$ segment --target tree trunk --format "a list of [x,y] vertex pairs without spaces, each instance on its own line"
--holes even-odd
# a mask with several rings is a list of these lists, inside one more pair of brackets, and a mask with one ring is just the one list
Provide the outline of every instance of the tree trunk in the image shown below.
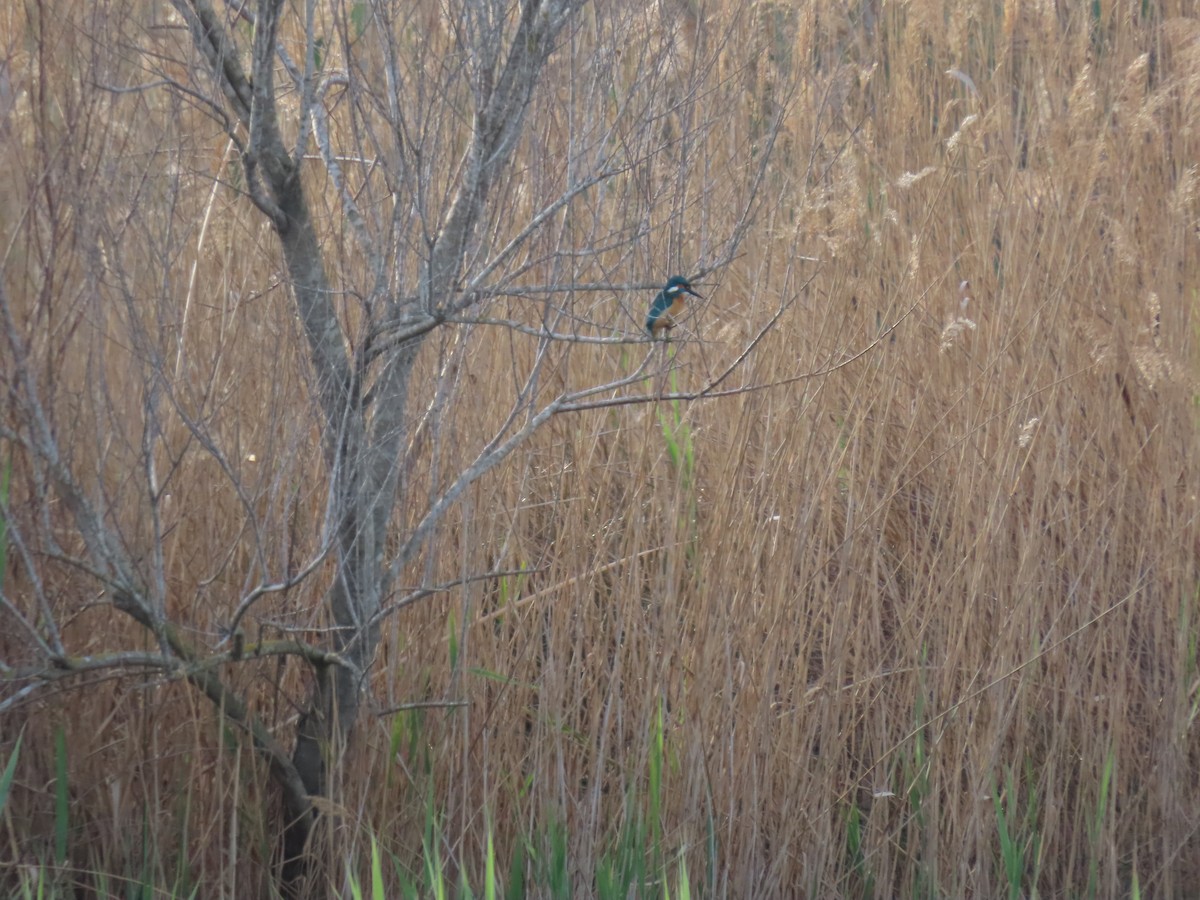
[[[324,796],[330,791],[330,773],[358,716],[361,694],[378,642],[377,615],[401,560],[384,561],[390,519],[400,501],[403,455],[408,442],[406,416],[412,370],[425,334],[436,324],[475,301],[456,294],[466,255],[493,183],[513,153],[532,94],[558,33],[580,7],[583,0],[532,0],[523,4],[503,61],[496,57],[502,34],[485,35],[474,49],[483,61],[475,91],[477,106],[453,199],[444,212],[421,272],[416,302],[382,297],[385,264],[379,256],[376,290],[364,335],[385,322],[420,325],[409,338],[376,358],[369,403],[362,394],[369,364],[364,345],[353,349],[331,300],[334,295],[300,177],[300,146],[294,158],[282,140],[274,83],[281,0],[260,0],[256,6],[250,79],[243,74],[232,39],[208,0],[175,0],[175,7],[188,18],[193,38],[223,90],[229,108],[249,135],[243,159],[249,196],[271,222],[280,240],[296,306],[309,347],[322,423],[322,444],[330,481],[330,510],[337,567],[328,594],[333,649],[348,665],[318,665],[311,695],[299,725],[292,762],[309,795]],[[310,804],[288,797],[283,845],[284,888],[293,897],[305,892],[307,849],[317,816]],[[310,70],[301,86],[305,99],[313,98]],[[301,133],[307,134],[307,117],[317,110],[302,109]],[[311,31],[305,59],[312,61],[316,52]]]

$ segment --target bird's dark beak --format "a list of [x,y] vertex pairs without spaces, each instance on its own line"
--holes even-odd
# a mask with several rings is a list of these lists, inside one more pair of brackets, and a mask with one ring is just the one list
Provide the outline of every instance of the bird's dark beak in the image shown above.
[[683,289],[688,293],[700,299],[705,299],[697,292],[689,286],[685,286]]

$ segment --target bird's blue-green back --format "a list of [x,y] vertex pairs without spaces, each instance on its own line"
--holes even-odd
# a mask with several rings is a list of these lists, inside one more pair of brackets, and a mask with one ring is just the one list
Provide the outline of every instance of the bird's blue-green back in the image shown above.
[[678,303],[682,307],[682,295],[686,293],[699,296],[691,287],[687,279],[677,275],[669,278],[663,290],[658,293],[651,305],[646,321],[645,328],[654,337],[654,327],[661,317],[671,311],[674,305]]
[[653,327],[655,323],[670,307],[675,299],[664,290],[658,293],[651,305],[646,321],[646,329],[653,335]]

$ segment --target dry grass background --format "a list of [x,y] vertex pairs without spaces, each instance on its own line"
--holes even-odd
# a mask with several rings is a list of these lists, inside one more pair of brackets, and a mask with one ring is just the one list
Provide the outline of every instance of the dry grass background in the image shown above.
[[[581,896],[605,850],[646,806],[658,715],[662,715],[661,845],[686,859],[694,883],[723,896],[1128,896],[1189,896],[1200,881],[1197,632],[1196,287],[1200,21],[1133,5],[941,3],[666,4],[639,17],[602,4],[585,15],[580,42],[602,33],[653,43],[672,34],[698,103],[627,140],[651,145],[673,129],[693,145],[665,153],[577,205],[568,233],[583,246],[615,245],[567,280],[656,281],[701,259],[728,232],[775,103],[784,105],[783,129],[741,257],[709,278],[663,382],[699,389],[785,301],[785,313],[732,383],[761,389],[694,404],[653,403],[560,416],[463,500],[405,584],[437,582],[498,568],[531,573],[463,586],[390,617],[364,720],[328,821],[339,858],[366,860],[371,834],[409,866],[420,860],[428,807],[439,811],[442,858],[478,883],[489,826],[502,859],[561,830]],[[109,96],[88,85],[139,79],[129,41],[156,42],[169,23],[155,7],[100,16],[90,3],[7,6],[3,277],[36,339],[37,365],[65,447],[111,501],[111,523],[134,548],[150,534],[138,476],[146,346],[158,348],[175,373],[176,402],[222,449],[236,478],[222,474],[176,414],[162,444],[174,470],[165,558],[175,614],[208,641],[253,580],[252,509],[278,563],[305,559],[320,531],[324,480],[305,363],[270,232],[249,204],[211,182],[234,172],[217,129],[159,95]],[[55,729],[68,736],[73,865],[78,871],[141,872],[147,837],[162,882],[186,865],[196,880],[243,897],[265,883],[272,850],[271,791],[261,764],[189,687],[124,677],[55,691],[4,715],[2,753],[26,729],[17,783],[5,814],[4,865],[31,862],[52,839]],[[454,399],[409,480],[417,497],[463,466],[501,418],[533,348],[520,335],[464,325],[431,340],[424,365]],[[568,78],[559,58],[535,107],[504,208],[515,222],[556,189]],[[80,654],[143,641],[66,571],[43,572]],[[227,675],[286,738],[307,678],[298,664],[246,663]],[[644,348],[564,347],[550,376],[575,386],[635,367]],[[617,292],[566,296],[560,303],[577,319],[633,331],[650,294]],[[281,621],[320,628],[315,581],[259,609],[268,633]],[[366,278],[331,192],[322,227],[344,283]],[[1020,848],[1016,895],[1002,865],[1001,818]],[[648,104],[671,94],[677,72],[638,86]],[[441,699],[465,706],[384,713],[397,704]],[[30,577],[13,562],[4,589],[19,598]],[[95,260],[121,228],[122,265]],[[525,276],[538,284],[563,274],[547,264]],[[362,193],[382,203],[381,183],[363,178]],[[0,640],[7,661],[21,656],[13,634]],[[120,267],[135,303],[118,302]],[[18,456],[12,503],[22,502]]]

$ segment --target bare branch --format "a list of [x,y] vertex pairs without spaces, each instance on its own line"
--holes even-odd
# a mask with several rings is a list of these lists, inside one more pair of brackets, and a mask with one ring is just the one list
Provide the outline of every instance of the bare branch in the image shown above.
[[468,701],[462,700],[457,701],[449,700],[439,701],[416,701],[395,705],[373,712],[376,716],[381,717],[392,715],[396,713],[420,709],[436,709],[443,708],[447,709],[460,708],[468,706]]
[[305,122],[311,121],[323,163],[337,193],[341,200],[343,212],[351,226],[362,250],[368,261],[375,279],[375,289],[380,291],[385,283],[384,261],[374,240],[368,233],[365,222],[345,182],[345,178],[331,144],[328,119],[322,104],[325,94],[329,87],[336,84],[349,85],[349,78],[343,73],[334,73],[324,78],[311,106],[311,115],[304,118]]
[[288,590],[298,585],[304,581],[324,562],[333,546],[332,541],[326,541],[317,555],[303,568],[295,575],[278,582],[257,586],[243,598],[236,609],[227,629],[228,634],[234,634],[240,626],[241,620],[255,602],[267,595]]
[[48,634],[49,646],[45,643],[37,629],[7,597],[1,588],[4,580],[0,579],[0,600],[30,635],[43,653],[48,656],[64,654],[65,650],[50,602],[46,595],[40,571],[24,538],[20,525],[11,514],[6,497],[0,497],[0,527],[6,540],[16,549],[27,577],[31,581],[42,623]]
[[248,158],[264,168],[267,178],[276,191],[290,180],[292,173],[296,171],[284,146],[279,128],[277,104],[274,92],[274,67],[276,39],[282,0],[259,0],[253,36],[252,77],[252,103],[249,122],[250,137],[247,150]]
[[578,197],[596,185],[628,170],[628,166],[603,171],[568,189],[562,195],[531,218],[528,224],[516,235],[486,264],[469,281],[464,292],[468,296],[473,292],[480,289],[484,282],[502,265],[507,262],[519,247],[532,235],[541,229],[548,220]]
[[208,0],[171,0],[173,7],[184,19],[192,33],[194,46],[205,56],[211,71],[217,79],[218,85],[240,121],[245,125],[249,125],[252,102],[252,94],[249,82],[242,68],[235,48],[217,14]]
[[[299,116],[299,127],[296,141],[291,160],[293,167],[299,169],[308,145],[309,131],[314,123],[311,114],[315,112],[320,99],[316,95],[316,62],[315,12],[316,0],[305,0],[305,39],[304,68],[300,83],[301,89],[301,106]],[[286,52],[278,45],[276,51],[282,58],[286,58]]]
[[39,392],[26,363],[28,353],[18,331],[4,283],[0,279],[0,323],[15,363],[17,381],[24,396],[23,411],[29,431],[29,445],[44,465],[58,495],[72,515],[77,529],[86,544],[93,562],[113,587],[116,605],[144,625],[157,632],[156,621],[142,594],[130,562],[115,544],[112,536],[68,467],[63,461],[46,413],[39,399]]
[[632,374],[608,383],[560,395],[526,420],[526,424],[502,442],[499,433],[488,446],[451,484],[430,507],[399,550],[391,566],[393,576],[410,561],[440,519],[469,486],[505,459],[518,448],[551,417],[574,406],[585,398],[601,393],[610,392],[640,381],[653,354],[649,354]]
[[541,68],[548,57],[559,29],[582,4],[576,0],[540,3],[533,0],[521,6],[520,18],[501,72],[492,90],[484,98],[484,106],[477,110],[471,142],[464,155],[458,190],[430,253],[430,259],[420,292],[426,311],[432,312],[435,306],[444,302],[458,278],[465,254],[469,235],[476,225],[483,202],[492,180],[510,156]]
[[539,572],[536,567],[512,570],[497,570],[478,575],[465,577],[433,586],[412,590],[398,600],[383,605],[368,624],[368,627],[377,625],[391,615],[439,593],[445,593],[457,587],[482,581],[489,581],[497,578],[525,576]]
[[[54,650],[46,643],[37,629],[24,614],[8,597],[4,591],[0,589],[0,607],[3,607],[18,624],[43,657],[53,657],[61,654],[61,643]],[[39,601],[43,600],[39,584]],[[53,618],[47,621],[53,627]]]
[[258,158],[250,149],[242,154],[242,159],[247,181],[247,191],[252,201],[270,220],[276,229],[281,232],[286,230],[289,224],[287,216],[265,188],[259,175],[259,167]]
[[644,344],[650,340],[649,336],[643,332],[639,332],[622,336],[604,337],[551,331],[545,327],[533,327],[515,320],[484,317],[473,317],[459,316],[446,318],[446,322],[467,325],[481,325],[498,327],[550,341],[583,344],[610,345]]

